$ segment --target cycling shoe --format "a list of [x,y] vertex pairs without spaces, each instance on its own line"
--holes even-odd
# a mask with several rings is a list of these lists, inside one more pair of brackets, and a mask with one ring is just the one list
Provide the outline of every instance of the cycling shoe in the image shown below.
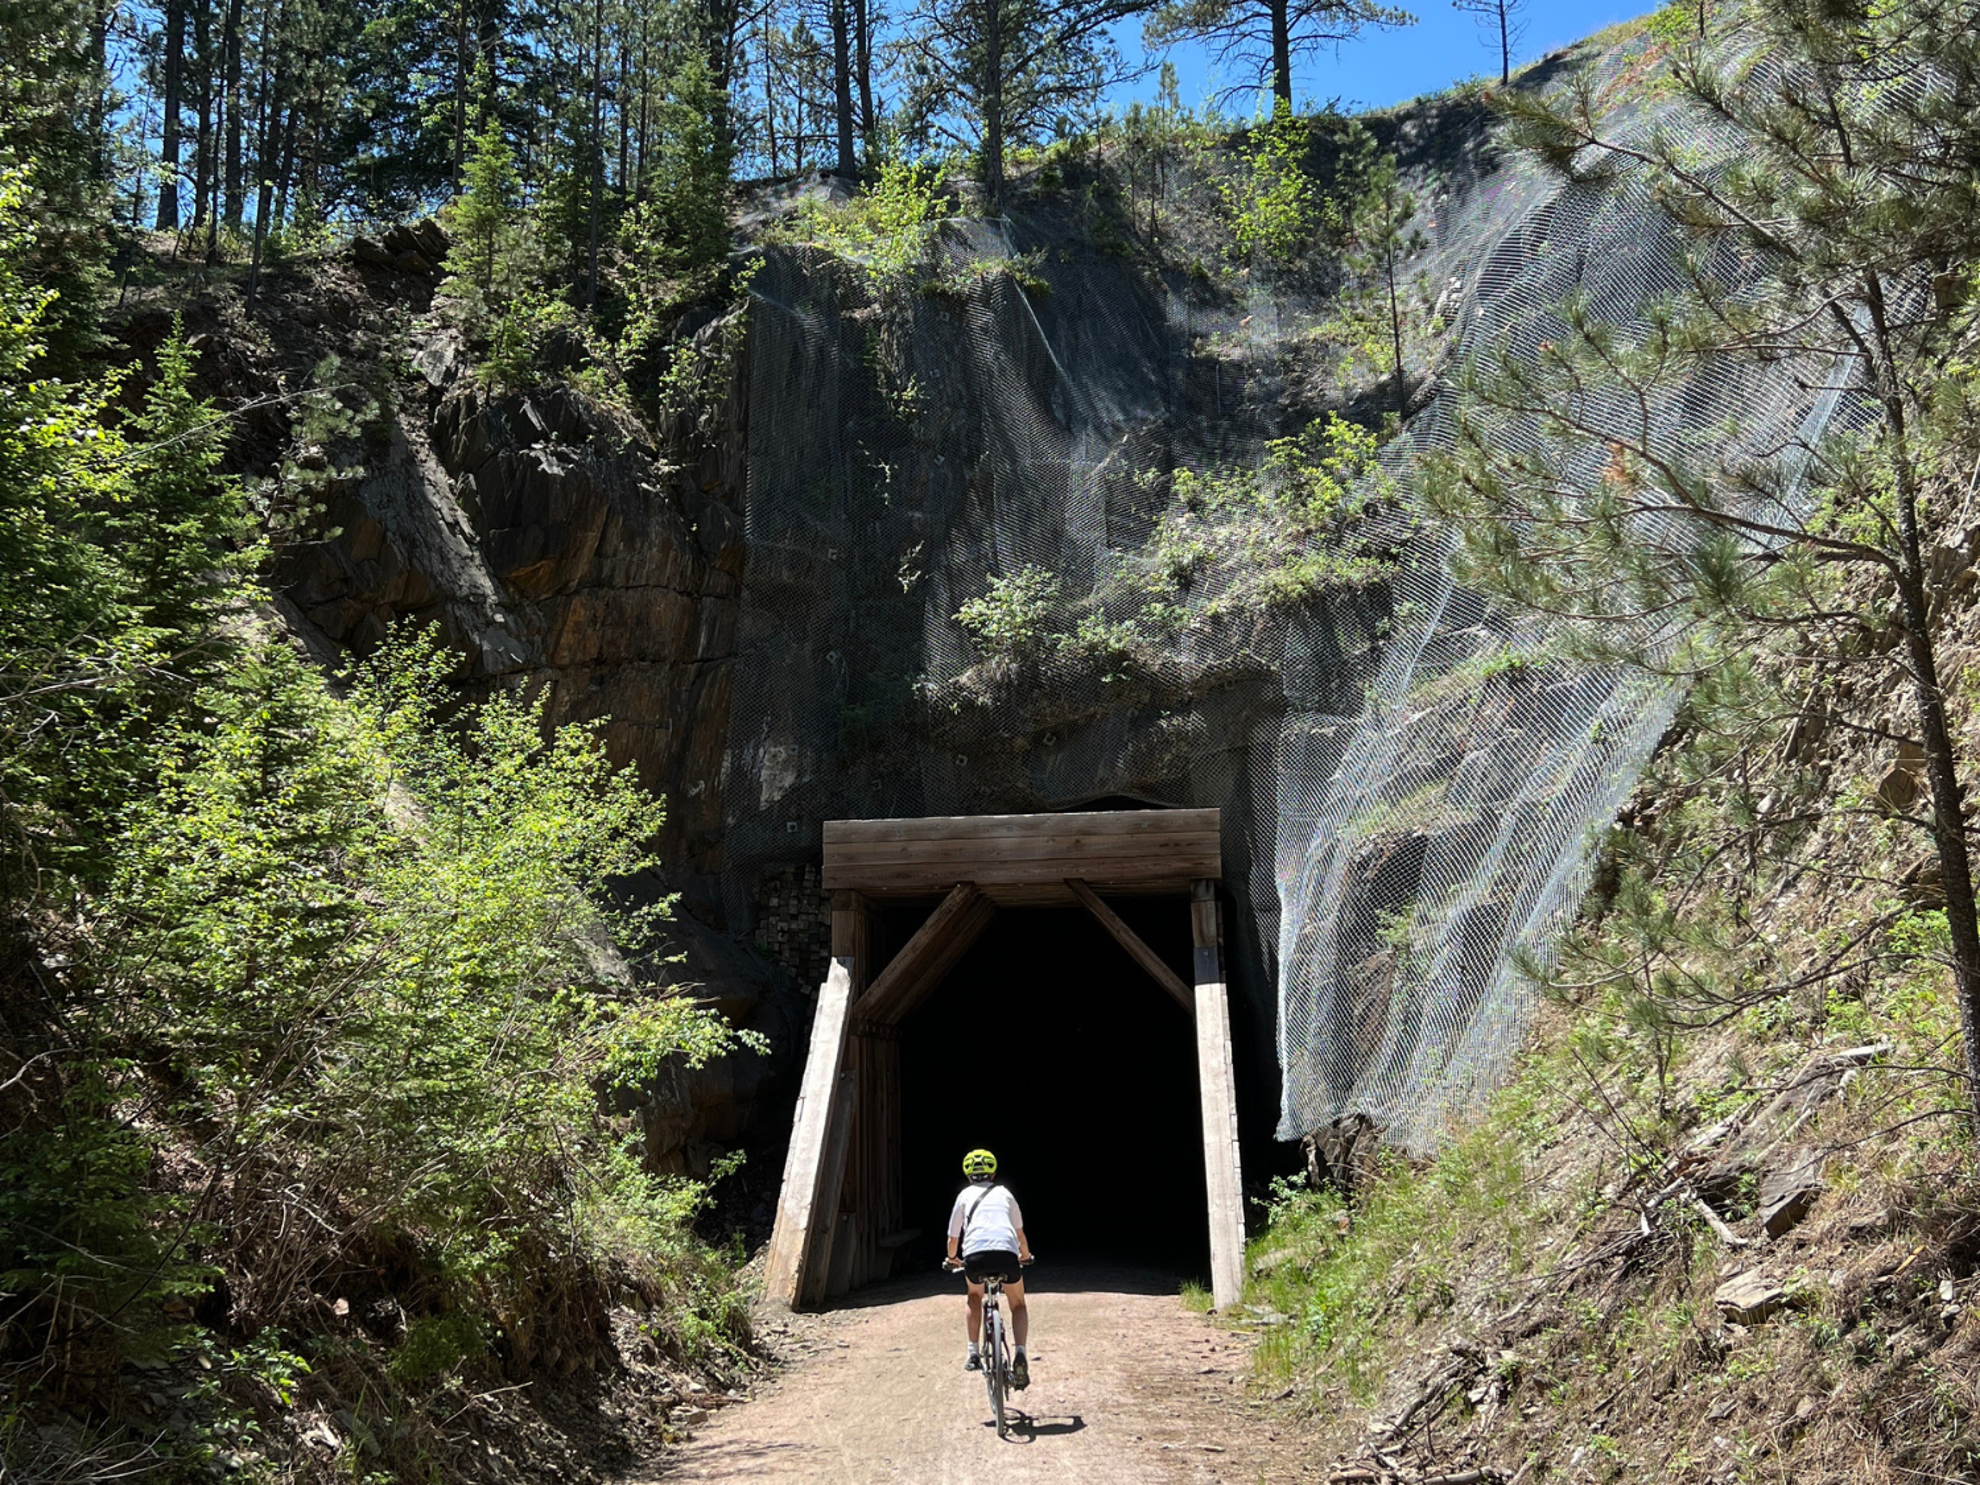
[[1015,1356],[1012,1368],[1012,1384],[1017,1389],[1022,1390],[1029,1386],[1029,1378],[1028,1359],[1024,1353],[1020,1352]]
[[975,1351],[970,1351],[967,1356],[964,1368],[965,1372],[978,1372],[982,1370],[980,1354]]

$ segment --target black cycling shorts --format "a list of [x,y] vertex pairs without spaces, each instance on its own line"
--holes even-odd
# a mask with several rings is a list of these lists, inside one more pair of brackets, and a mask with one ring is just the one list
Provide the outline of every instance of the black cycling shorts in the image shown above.
[[1022,1283],[1023,1273],[1019,1256],[1016,1252],[1005,1250],[988,1250],[963,1256],[965,1277],[971,1282],[980,1284],[993,1277],[1005,1284]]

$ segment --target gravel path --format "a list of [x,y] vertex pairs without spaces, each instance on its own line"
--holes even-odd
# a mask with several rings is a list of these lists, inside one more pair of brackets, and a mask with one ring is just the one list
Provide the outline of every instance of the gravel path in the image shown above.
[[1296,1439],[1248,1389],[1251,1340],[1184,1310],[1164,1276],[1124,1270],[1051,1270],[1042,1262],[1030,1279],[1032,1387],[1014,1398],[1021,1415],[1010,1439],[996,1438],[981,1377],[963,1372],[961,1281],[924,1276],[870,1288],[824,1316],[798,1318],[770,1338],[787,1361],[749,1403],[721,1409],[688,1442],[632,1477],[635,1482],[797,1482],[854,1485],[896,1481],[919,1485],[1210,1485],[1318,1481],[1325,1475],[1316,1462],[1300,1459]]

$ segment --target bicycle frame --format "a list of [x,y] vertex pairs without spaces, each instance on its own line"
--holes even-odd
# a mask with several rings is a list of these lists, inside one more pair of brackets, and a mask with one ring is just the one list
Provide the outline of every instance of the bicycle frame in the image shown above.
[[1011,1355],[1007,1344],[1001,1307],[1002,1279],[989,1275],[984,1283],[982,1342],[980,1348],[983,1372],[999,1437],[1007,1437],[1008,1431],[1006,1406],[1010,1388]]

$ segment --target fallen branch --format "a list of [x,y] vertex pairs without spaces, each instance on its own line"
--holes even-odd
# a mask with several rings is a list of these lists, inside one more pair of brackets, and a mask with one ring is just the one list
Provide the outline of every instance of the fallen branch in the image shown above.
[[1690,1202],[1725,1245],[1734,1248],[1748,1246],[1751,1240],[1737,1235],[1697,1192],[1686,1187]]

